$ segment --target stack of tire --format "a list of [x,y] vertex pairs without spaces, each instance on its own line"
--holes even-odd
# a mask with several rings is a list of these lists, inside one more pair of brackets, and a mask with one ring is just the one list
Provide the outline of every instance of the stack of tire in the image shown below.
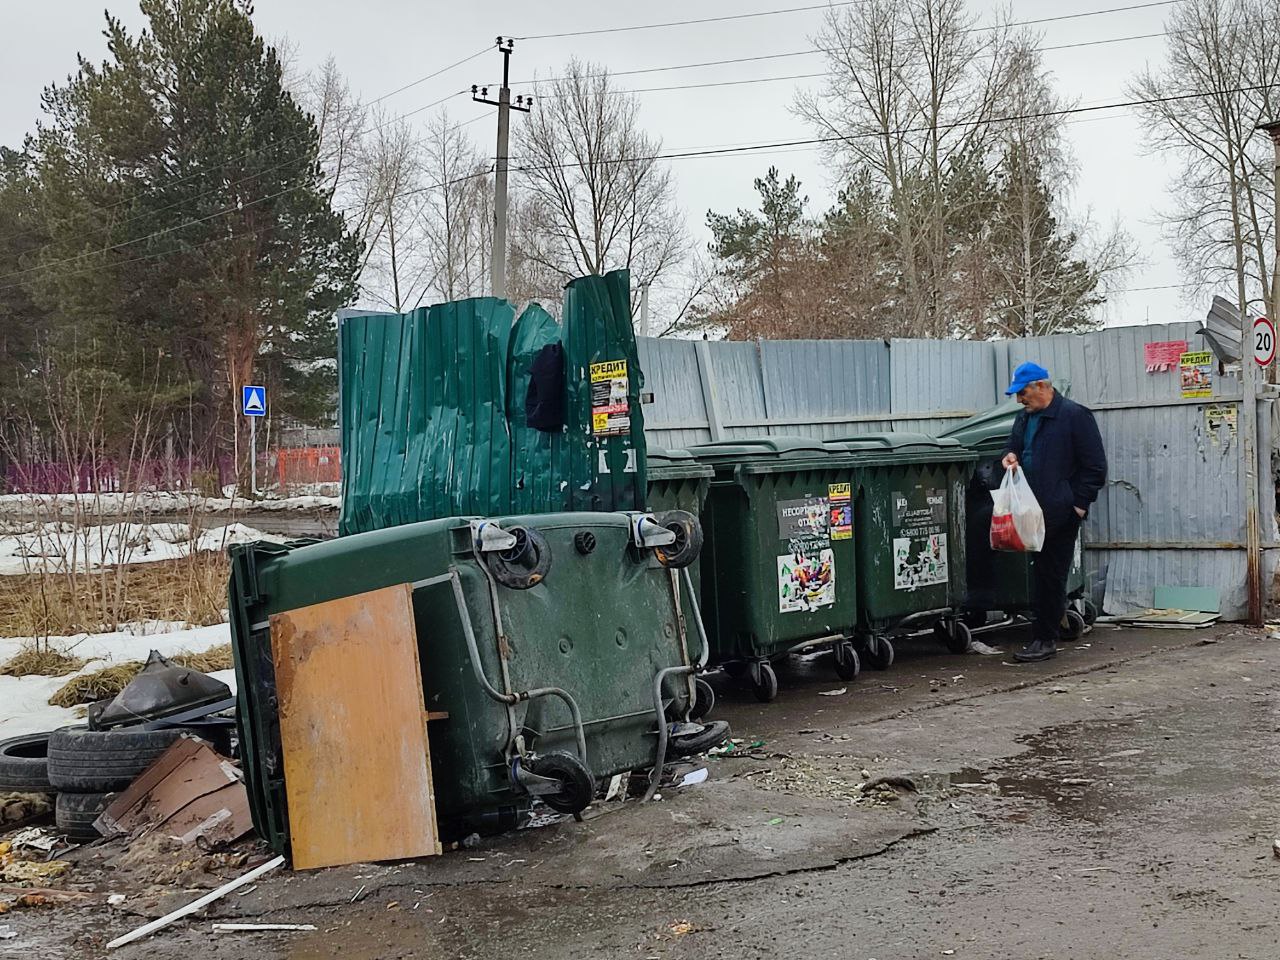
[[99,837],[93,823],[118,792],[126,788],[185,732],[180,729],[146,730],[127,727],[93,732],[82,725],[0,741],[0,792],[55,794],[55,822],[58,830],[72,840],[87,841]]

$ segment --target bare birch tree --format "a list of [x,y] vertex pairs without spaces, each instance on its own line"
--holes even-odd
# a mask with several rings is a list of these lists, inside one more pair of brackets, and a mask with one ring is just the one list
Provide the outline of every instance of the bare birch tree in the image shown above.
[[519,125],[515,169],[520,194],[512,237],[513,263],[534,288],[555,284],[554,288],[534,290],[543,295],[558,294],[558,287],[574,277],[622,268],[631,270],[634,289],[657,282],[685,257],[689,243],[675,207],[670,167],[656,158],[662,144],[641,130],[637,98],[615,89],[604,68],[574,60],[567,65],[564,77],[544,85],[533,112]]
[[1273,0],[1188,0],[1175,6],[1168,19],[1165,62],[1159,69],[1140,72],[1132,86],[1134,98],[1149,101],[1138,109],[1155,150],[1177,157],[1180,166],[1170,189],[1174,204],[1164,216],[1180,262],[1199,290],[1229,282],[1242,308],[1258,303],[1274,317],[1278,305],[1270,303],[1275,236],[1273,153],[1269,140],[1253,130],[1258,123],[1280,117],[1280,21]]
[[444,111],[432,118],[423,146],[425,169],[424,203],[421,220],[424,249],[424,268],[430,272],[429,282],[423,289],[445,301],[481,295],[487,291],[493,228],[493,187],[489,172],[492,166],[461,127],[451,122]]
[[1009,80],[1007,65],[1008,32],[1002,28],[982,30],[962,0],[872,0],[827,12],[825,26],[813,42],[826,56],[834,81],[817,92],[800,95],[795,110],[823,134],[837,137],[829,152],[847,180],[868,169],[887,196],[903,286],[904,334],[916,336],[946,336],[954,334],[947,300],[953,294],[950,267],[952,226],[972,213],[958,197],[948,195],[946,176],[957,158],[987,156],[993,135],[993,120]]

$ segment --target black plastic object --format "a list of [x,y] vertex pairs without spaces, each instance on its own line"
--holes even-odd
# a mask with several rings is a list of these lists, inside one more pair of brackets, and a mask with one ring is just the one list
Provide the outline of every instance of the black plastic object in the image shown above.
[[47,758],[49,733],[39,733],[14,737],[0,741],[0,793],[52,793],[48,777],[48,762]]
[[589,555],[595,550],[597,543],[596,537],[589,531],[581,531],[574,535],[574,546],[578,553],[584,556]]
[[516,542],[510,549],[485,553],[484,558],[494,578],[502,585],[512,589],[529,589],[545,579],[551,564],[551,552],[549,543],[541,532],[533,528],[517,526],[506,531],[515,536]]
[[533,358],[529,373],[530,378],[526,398],[526,423],[535,429],[545,432],[559,432],[565,425],[565,352],[561,343],[555,342],[542,347]]
[[670,748],[674,754],[682,756],[704,752],[722,743],[729,737],[730,727],[726,721],[716,720],[708,723],[696,732],[676,734],[671,737]]
[[179,666],[152,649],[143,670],[111,701],[91,705],[88,712],[89,727],[93,730],[103,730],[162,718],[179,713],[186,713],[198,707],[220,703],[232,697],[229,686],[198,671]]
[[548,806],[559,812],[571,814],[579,813],[589,805],[595,794],[595,783],[592,775],[576,756],[561,752],[549,752],[529,762],[528,769],[537,775],[558,781],[561,785],[558,792],[540,797]]
[[655,555],[663,566],[676,569],[688,566],[696,560],[701,550],[703,542],[703,531],[699,519],[689,512],[681,510],[669,510],[655,518],[659,525],[672,532],[676,538],[673,543],[655,548]]

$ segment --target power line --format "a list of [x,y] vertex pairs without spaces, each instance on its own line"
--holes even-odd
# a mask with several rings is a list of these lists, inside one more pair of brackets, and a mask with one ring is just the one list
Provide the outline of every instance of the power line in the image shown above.
[[[865,5],[866,0],[847,0],[843,2],[812,5],[713,17],[622,26],[517,37],[520,40],[536,40],[586,36],[733,21],[861,5]],[[1148,2],[1079,13],[1040,18],[1006,25],[1011,26],[1032,25],[1143,9],[1170,6],[1181,0],[1157,0]],[[1000,27],[979,27],[972,30],[995,29]]]
[[[956,121],[940,125],[902,128],[886,132],[892,135],[958,128],[983,123],[998,123],[1091,113],[1106,110],[1174,102],[1231,94],[1273,89],[1280,84],[1262,84],[1209,91],[1140,99],[981,119]],[[886,136],[885,131],[869,131],[864,133],[768,142],[752,145],[717,148],[696,148],[682,151],[612,159],[600,162],[611,164],[673,160],[752,153],[791,147],[819,146],[833,143]],[[254,201],[222,210],[201,218],[173,226],[145,236],[67,258],[0,276],[1,281],[130,246],[226,215],[294,190],[303,185],[295,185]],[[489,175],[487,170],[392,195],[403,197]],[[526,173],[547,170],[581,167],[582,163],[515,166],[516,171]]]

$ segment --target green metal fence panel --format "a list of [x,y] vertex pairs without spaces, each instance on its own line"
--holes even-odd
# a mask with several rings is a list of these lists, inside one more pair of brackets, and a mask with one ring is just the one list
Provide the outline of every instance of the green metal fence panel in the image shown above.
[[[640,394],[643,383],[631,321],[627,271],[573,280],[565,292],[563,325],[534,303],[516,321],[512,304],[495,298],[477,298],[432,306],[407,313],[345,317],[340,332],[343,499],[339,528],[343,535],[442,517],[527,513],[641,510],[645,508],[645,449]],[[540,349],[561,340],[565,350],[565,426],[561,432],[542,432],[527,425],[525,411],[531,364]]]
[[566,424],[569,467],[568,501],[563,510],[643,510],[645,505],[646,480],[644,426],[640,398],[643,381],[631,319],[629,271],[624,270],[576,279],[566,287],[562,333],[566,356]]

